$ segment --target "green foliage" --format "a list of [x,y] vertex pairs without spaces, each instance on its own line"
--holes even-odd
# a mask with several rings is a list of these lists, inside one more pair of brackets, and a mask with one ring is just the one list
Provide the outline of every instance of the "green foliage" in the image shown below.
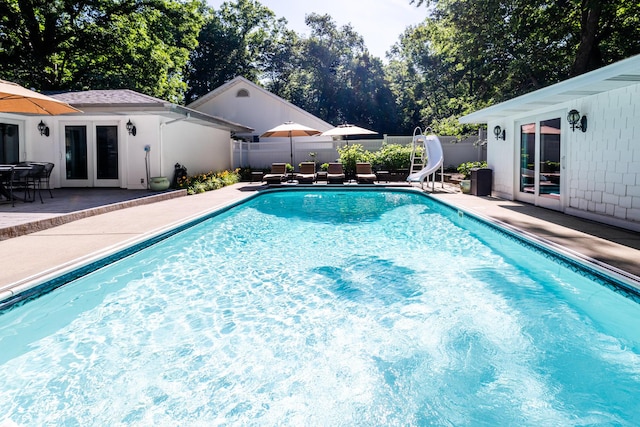
[[463,174],[465,180],[466,179],[470,179],[471,175],[471,169],[478,168],[487,168],[487,162],[485,161],[479,162],[481,161],[476,161],[474,162],[467,162],[460,164],[457,168],[458,173]]
[[267,89],[328,122],[338,124],[347,122],[356,124],[382,132],[390,133],[398,130],[397,124],[396,103],[387,81],[384,64],[377,58],[370,55],[365,46],[362,37],[349,25],[338,27],[330,16],[312,13],[306,16],[306,23],[310,30],[310,35],[294,41],[289,61],[293,62],[276,77],[268,74],[266,84]]
[[407,169],[410,167],[411,159],[411,153],[412,149],[410,145],[392,144],[385,144],[376,152],[372,153],[371,160],[373,167],[379,170],[396,170]]
[[175,102],[181,102],[186,88],[182,73],[190,51],[196,46],[198,33],[203,22],[202,15],[203,2],[199,0],[150,0],[146,1],[126,0],[117,1],[105,0],[82,1],[72,0],[32,1],[0,0],[0,61],[3,65],[0,77],[42,90],[74,90],[127,88]]
[[187,102],[193,101],[235,77],[240,75],[256,83],[261,79],[262,75],[276,68],[274,61],[287,61],[286,54],[290,52],[291,43],[296,34],[285,28],[285,21],[277,19],[272,11],[255,0],[236,0],[223,3],[219,10],[211,10],[206,18],[206,22],[198,38],[198,45],[191,53],[186,73],[189,87],[186,98]]
[[369,53],[361,36],[349,25],[339,27],[329,15],[309,14],[306,19],[308,37],[287,29],[286,22],[256,0],[228,0],[217,9],[210,8],[205,0],[0,0],[0,77],[43,91],[128,88],[173,102],[192,101],[239,75],[261,84],[274,93],[332,124],[353,123],[387,134],[410,134],[414,126],[431,127],[437,134],[462,135],[476,132],[476,126],[462,125],[456,119],[475,110],[509,99],[613,62],[640,53],[640,3],[636,0],[562,0],[408,0],[416,6],[429,6],[415,11],[426,18],[421,24],[407,28],[389,53],[387,65]]
[[380,150],[372,152],[365,150],[361,144],[350,144],[337,149],[339,154],[339,162],[343,164],[346,175],[354,175],[356,163],[361,162],[370,162],[375,170],[389,170],[394,171],[410,168],[411,154],[412,149],[410,145],[392,144],[385,144]]
[[209,172],[190,176],[178,180],[178,188],[185,189],[187,190],[187,194],[191,195],[219,189],[225,186],[232,185],[240,181],[240,169],[232,171]]
[[340,157],[338,160],[343,166],[346,175],[351,176],[355,176],[356,163],[361,162],[370,162],[371,153],[364,149],[361,144],[351,144],[336,148]]

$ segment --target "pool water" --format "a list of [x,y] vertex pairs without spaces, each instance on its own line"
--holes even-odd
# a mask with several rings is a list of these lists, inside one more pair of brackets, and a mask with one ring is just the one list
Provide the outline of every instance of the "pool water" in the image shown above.
[[602,285],[472,221],[422,195],[405,191],[284,191],[262,195],[28,303],[0,314],[0,421],[22,426],[151,425],[349,425],[640,425],[640,305]]

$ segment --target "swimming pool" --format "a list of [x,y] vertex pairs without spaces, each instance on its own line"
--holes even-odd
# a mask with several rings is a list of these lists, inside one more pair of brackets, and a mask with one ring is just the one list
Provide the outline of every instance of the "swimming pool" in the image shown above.
[[640,307],[635,301],[584,275],[576,264],[552,262],[544,249],[530,249],[471,218],[412,191],[282,191],[263,194],[25,304],[0,314],[0,423],[7,419],[19,425],[316,425],[564,425],[595,424],[638,425],[640,416],[636,397],[640,391]]

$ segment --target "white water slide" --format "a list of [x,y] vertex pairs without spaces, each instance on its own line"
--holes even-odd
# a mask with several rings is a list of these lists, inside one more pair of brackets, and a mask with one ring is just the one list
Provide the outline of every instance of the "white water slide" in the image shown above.
[[[411,159],[411,174],[405,179],[409,182],[418,182],[422,185],[429,175],[434,175],[432,182],[432,189],[434,188],[435,182],[435,172],[440,168],[441,184],[444,188],[443,162],[444,163],[442,146],[438,137],[432,134],[426,135],[414,131],[413,142],[413,149]],[[426,165],[423,160],[426,153]]]

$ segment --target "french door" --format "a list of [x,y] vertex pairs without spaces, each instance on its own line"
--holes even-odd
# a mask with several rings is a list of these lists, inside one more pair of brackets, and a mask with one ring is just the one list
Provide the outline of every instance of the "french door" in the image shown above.
[[562,210],[563,193],[562,189],[564,184],[562,178],[564,165],[563,159],[561,118],[551,117],[519,123],[520,144],[519,177],[517,199],[551,209]]
[[65,168],[62,180],[62,185],[68,187],[74,186],[79,187],[119,187],[119,160],[118,127],[114,125],[98,125],[94,126],[80,125],[66,125],[64,139],[64,155],[65,159],[63,163]]

